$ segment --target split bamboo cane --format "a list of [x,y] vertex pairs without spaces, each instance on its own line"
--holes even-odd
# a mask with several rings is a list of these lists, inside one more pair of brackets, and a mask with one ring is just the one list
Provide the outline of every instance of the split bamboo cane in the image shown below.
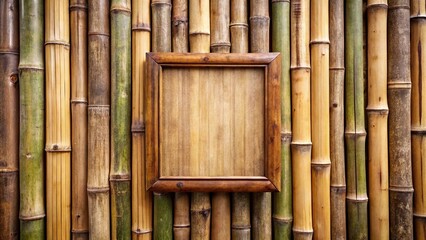
[[144,77],[146,70],[146,52],[150,51],[151,34],[150,17],[150,0],[133,0],[132,3],[132,125],[131,129],[132,135],[132,240],[148,240],[152,239],[152,194],[145,189],[146,183],[144,148],[144,144],[145,132],[143,118],[143,87]]
[[19,164],[19,94],[18,74],[19,54],[19,20],[18,1],[8,0],[0,1],[0,193],[0,217],[0,239],[19,239],[19,174],[18,170]]
[[[206,53],[210,52],[210,26],[209,1],[205,0],[189,0],[189,30],[190,52],[197,53]],[[197,240],[202,239],[210,239],[211,208],[210,197],[209,193],[193,193],[191,197],[191,239]],[[198,142],[199,134],[191,134],[191,141]],[[190,119],[190,124],[197,123],[199,119]],[[191,106],[193,105],[198,104],[195,102],[191,102]],[[193,151],[199,151],[195,147]],[[190,154],[195,154],[195,152]]]
[[[172,9],[172,48],[174,52],[188,52],[188,4],[187,0],[173,0]],[[174,212],[173,235],[175,240],[183,240],[190,239],[190,195],[187,193],[182,193],[176,192],[174,198]]]
[[[230,20],[230,0],[212,0],[210,4],[211,32],[211,52],[216,53],[229,53],[231,45],[230,40],[230,32],[229,28]],[[230,193],[212,193],[212,220],[211,240],[224,240],[231,239],[231,212]]]
[[[236,53],[246,53],[249,51],[248,22],[248,0],[231,0],[230,26],[230,30],[231,52]],[[242,239],[240,240],[250,239],[251,232],[250,213],[250,193],[232,193],[232,210],[231,217],[232,239]]]
[[19,6],[20,17],[19,21],[20,27],[20,46],[19,77],[20,81],[19,85],[20,89],[20,139],[19,143],[20,193],[20,206],[19,217],[21,221],[20,226],[20,239],[45,239],[44,171],[43,169],[44,159],[44,129],[45,123],[44,106],[45,102],[44,97],[44,49],[43,45],[44,35],[44,20],[43,16],[44,10],[44,1],[38,0],[33,0],[29,1],[20,1]]
[[311,121],[310,110],[311,112],[310,99],[311,95],[310,90],[310,55],[309,46],[310,36],[309,32],[310,28],[310,0],[293,0],[291,3],[291,34],[291,52],[291,77],[292,99],[292,134],[291,151],[292,155],[293,197],[293,213],[294,217],[293,228],[293,235],[295,240],[304,239],[312,239],[313,234],[312,221],[311,180],[311,150],[312,146],[311,139]]
[[130,124],[131,118],[131,4],[130,0],[112,0],[110,9],[111,23],[111,157],[110,176],[111,198],[111,235],[112,239],[120,239],[127,240],[131,238],[131,182],[130,173],[131,169],[130,162],[131,151],[130,147],[131,141],[131,128]]
[[[269,8],[268,1],[264,0],[250,0],[250,52],[256,53],[263,52],[269,52],[269,25],[270,27]],[[259,239],[266,240],[272,238],[271,213],[271,193],[254,193],[252,196],[252,236],[254,240]]]
[[346,170],[347,192],[346,196],[347,212],[347,233],[348,239],[368,239],[368,218],[367,207],[368,200],[367,196],[366,169],[366,156],[365,143],[366,139],[364,109],[365,109],[364,96],[363,31],[363,5],[362,0],[349,0],[345,2],[345,111],[345,131],[346,163]]
[[411,117],[412,137],[411,135],[412,145],[413,175],[414,187],[414,232],[415,234],[414,239],[422,240],[426,239],[426,203],[424,199],[426,198],[426,191],[424,183],[425,176],[424,171],[425,162],[424,162],[426,151],[424,144],[426,130],[425,105],[422,96],[426,96],[424,85],[424,81],[426,81],[426,56],[425,46],[426,42],[426,0],[411,0],[411,70],[412,90],[411,107],[412,105]]
[[345,78],[344,60],[344,1],[340,0],[330,0],[330,59],[330,107],[330,148],[331,170],[330,186],[331,218],[331,239],[346,239],[346,190],[344,140],[344,76]]
[[275,239],[291,239],[291,229],[293,217],[292,214],[292,191],[291,162],[291,151],[290,147],[291,139],[291,97],[290,74],[290,1],[273,0],[271,4],[272,10],[271,14],[272,18],[271,24],[272,38],[272,51],[281,53],[282,58],[281,69],[281,120],[282,124],[281,133],[282,147],[281,164],[281,193],[273,193],[273,214],[272,218],[273,222],[274,236]]
[[88,7],[89,12],[88,27],[88,146],[90,150],[88,153],[88,179],[87,183],[89,216],[89,235],[90,239],[101,239],[106,240],[110,239],[110,191],[108,177],[109,177],[110,155],[110,52],[109,7],[109,0],[104,0],[100,1],[90,0]]
[[409,0],[389,0],[388,35],[388,80],[389,117],[389,201],[390,235],[390,239],[413,239],[413,219],[412,215],[413,199],[412,172],[411,157],[410,120],[411,87],[410,64],[410,13]]
[[71,173],[72,201],[71,219],[72,217],[72,239],[88,239],[89,225],[88,220],[87,185],[87,91],[87,0],[71,0],[70,3],[71,57],[71,116],[72,158],[71,162],[72,166]]
[[[151,0],[152,16],[152,52],[171,52],[171,0]],[[169,193],[158,193],[154,192],[154,216],[153,220],[154,228],[153,236],[155,240],[163,240],[172,239],[173,215],[173,206],[172,195]]]
[[388,178],[388,132],[387,123],[388,117],[387,94],[387,29],[387,0],[367,0],[367,13],[368,25],[367,32],[368,46],[367,50],[368,64],[368,104],[367,108],[368,124],[368,140],[369,144],[368,153],[368,171],[369,208],[370,239],[385,239],[389,238],[389,213]]

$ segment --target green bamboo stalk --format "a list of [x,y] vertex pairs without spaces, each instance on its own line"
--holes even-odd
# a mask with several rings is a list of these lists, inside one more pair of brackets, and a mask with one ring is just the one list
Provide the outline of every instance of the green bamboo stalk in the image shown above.
[[111,23],[111,160],[110,173],[111,195],[111,221],[112,239],[121,239],[126,240],[131,238],[131,205],[130,164],[131,152],[130,147],[131,141],[131,137],[130,133],[131,129],[130,122],[131,124],[131,4],[130,0],[112,0],[110,9]]
[[364,88],[363,65],[363,21],[362,0],[347,0],[345,6],[345,69],[346,73],[345,78],[345,134],[346,156],[347,203],[347,233],[349,239],[367,239],[368,235],[367,195],[365,157],[366,159],[365,145],[366,138],[364,112]]
[[281,162],[281,192],[273,194],[273,213],[272,217],[273,223],[273,233],[274,239],[291,239],[292,222],[293,218],[292,213],[292,188],[291,165],[291,151],[290,147],[291,139],[291,102],[290,79],[290,2],[281,0],[272,0],[271,24],[272,38],[272,51],[281,53],[282,57],[281,68],[281,120],[282,124],[281,131],[282,147]]
[[19,92],[18,75],[19,53],[19,22],[18,1],[10,0],[0,1],[0,193],[0,217],[0,239],[10,239],[14,240],[19,238],[19,174],[18,169],[19,165]]
[[43,45],[44,37],[44,18],[43,20],[44,6],[42,0],[21,0],[19,4],[20,10],[20,60],[19,64],[20,80],[20,141],[19,145],[20,187],[20,239],[45,239],[45,221],[44,192],[44,173],[43,169],[44,155],[44,60],[44,49]]

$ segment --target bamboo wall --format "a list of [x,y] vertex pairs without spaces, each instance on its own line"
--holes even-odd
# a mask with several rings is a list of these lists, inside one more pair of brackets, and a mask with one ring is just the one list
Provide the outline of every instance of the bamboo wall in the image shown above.
[[[426,49],[426,0],[234,0],[230,1],[216,0],[0,0],[0,239],[195,239],[426,239],[426,147],[425,143],[426,129]],[[144,141],[144,110],[145,52],[212,52],[216,53],[281,52],[281,114],[282,164],[281,193],[170,193],[164,194],[145,192]]]

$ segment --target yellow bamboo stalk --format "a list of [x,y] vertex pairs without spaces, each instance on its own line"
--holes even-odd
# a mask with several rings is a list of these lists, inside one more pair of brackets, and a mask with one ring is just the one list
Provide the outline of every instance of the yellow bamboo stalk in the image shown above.
[[368,64],[368,104],[367,108],[368,120],[368,128],[367,132],[369,146],[368,151],[368,159],[369,167],[368,174],[369,178],[368,182],[369,198],[369,215],[370,239],[389,239],[389,209],[388,186],[388,131],[387,124],[388,116],[387,93],[387,0],[368,0],[367,5],[367,14],[368,22],[367,39],[368,48],[367,52]]
[[70,239],[71,225],[71,183],[71,139],[70,90],[70,45],[69,22],[69,0],[46,0],[45,7],[45,30],[46,82],[46,192],[47,196],[46,200],[47,214],[47,239]]

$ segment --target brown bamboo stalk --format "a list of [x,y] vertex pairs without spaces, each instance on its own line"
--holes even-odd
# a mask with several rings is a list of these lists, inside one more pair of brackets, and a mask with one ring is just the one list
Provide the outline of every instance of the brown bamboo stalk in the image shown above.
[[109,194],[110,190],[109,185],[110,147],[110,128],[109,124],[110,118],[110,41],[109,18],[109,0],[104,0],[100,1],[90,0],[88,5],[89,9],[88,30],[88,149],[88,179],[87,183],[89,216],[89,235],[90,239],[110,239],[110,199]]
[[132,3],[132,129],[131,127],[132,135],[132,240],[148,240],[152,239],[152,194],[145,190],[146,182],[144,150],[144,140],[145,134],[143,118],[143,84],[145,71],[146,53],[150,51],[151,34],[150,17],[150,0],[133,0]]
[[[246,53],[249,51],[248,22],[248,0],[231,0],[230,26],[230,30],[231,52],[236,53]],[[231,213],[232,221],[232,239],[250,239],[251,232],[250,213],[250,193],[232,193],[232,215]]]
[[[230,40],[230,32],[229,28],[230,20],[230,0],[212,0],[210,4],[211,4],[210,16],[211,20],[211,52],[216,53],[229,53],[231,45]],[[212,193],[212,221],[211,240],[222,240],[231,239],[231,212],[230,193]]]
[[369,174],[368,186],[369,194],[369,213],[370,239],[389,239],[389,210],[388,187],[388,150],[387,146],[388,142],[387,131],[388,110],[387,101],[387,11],[387,0],[368,0],[367,5],[368,31],[367,29],[368,47],[367,53],[368,61],[368,104],[367,108],[368,122],[368,138],[369,146],[368,150]]
[[413,239],[413,219],[412,215],[413,197],[411,156],[410,121],[411,82],[410,75],[410,13],[409,0],[389,0],[388,35],[388,85],[389,113],[389,199],[390,235],[391,239]]
[[19,52],[19,16],[18,1],[8,0],[0,2],[0,193],[0,217],[0,239],[19,239],[19,174],[18,170],[19,166],[19,95],[18,74]]
[[71,48],[71,95],[72,153],[72,213],[72,238],[76,240],[79,239],[88,239],[89,226],[88,225],[88,214],[87,191],[86,185],[87,183],[87,95],[87,0],[70,0]]
[[311,179],[311,171],[310,167],[311,159],[311,148],[312,148],[310,127],[311,123],[310,113],[311,109],[310,104],[310,59],[309,44],[310,14],[309,10],[310,4],[310,0],[295,0],[291,2],[291,42],[291,71],[292,93],[292,141],[291,145],[292,149],[292,165],[293,187],[293,233],[294,239],[312,239],[313,232],[312,225]]
[[330,172],[331,168],[330,153],[329,104],[329,18],[328,13],[329,11],[328,0],[311,0],[311,72],[311,118],[313,119],[311,127],[312,131],[312,201],[313,219],[314,239],[331,239],[330,208]]
[[47,0],[45,3],[45,26],[46,86],[46,185],[47,229],[47,239],[70,239],[71,225],[71,133],[70,90],[70,46],[69,23],[69,0],[58,1],[54,0]]
[[424,145],[426,125],[425,116],[426,111],[422,96],[426,96],[425,88],[423,86],[426,76],[426,53],[425,49],[426,39],[426,0],[411,0],[411,69],[412,91],[411,103],[412,109],[411,114],[411,118],[412,136],[411,134],[412,146],[413,174],[414,190],[414,206],[413,210],[414,220],[414,238],[421,240],[426,239],[426,191],[424,183],[425,175],[424,167],[426,165],[423,159],[426,153],[426,149]]
[[[188,52],[188,4],[187,0],[173,0],[172,9],[172,46],[173,52]],[[187,193],[175,193],[174,200],[174,212],[173,235],[175,240],[183,240],[190,239],[190,195]]]
[[[256,53],[261,52],[269,52],[269,30],[270,22],[268,1],[264,0],[251,0],[250,3],[250,52]],[[254,193],[252,196],[253,203],[252,204],[252,222],[253,228],[252,235],[253,239],[271,239],[272,235],[271,216],[271,193]]]
[[[209,1],[205,0],[189,0],[189,30],[190,52],[197,53],[206,53],[210,52],[210,34]],[[197,240],[200,239],[210,239],[211,208],[210,197],[209,193],[193,193],[191,199],[191,239]]]
[[345,74],[344,63],[344,1],[340,0],[330,0],[330,59],[330,107],[330,148],[331,170],[330,188],[331,216],[331,239],[346,239],[346,190],[345,167],[344,128],[344,80]]

